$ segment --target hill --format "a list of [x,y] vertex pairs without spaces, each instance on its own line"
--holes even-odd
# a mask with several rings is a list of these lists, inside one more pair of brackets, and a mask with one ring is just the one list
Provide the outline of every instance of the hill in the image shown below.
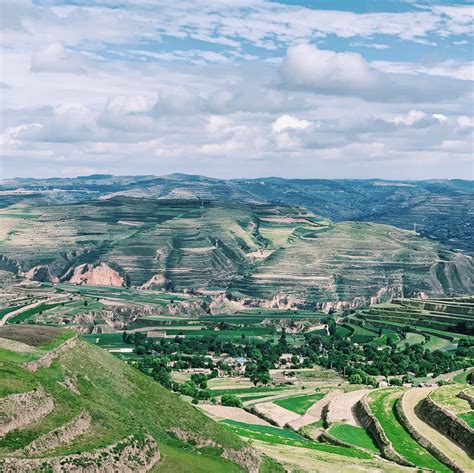
[[383,223],[411,230],[416,223],[418,232],[451,248],[474,255],[474,246],[471,236],[474,223],[474,182],[465,180],[400,181],[370,180],[287,179],[271,178],[224,180],[179,174],[166,176],[121,176],[97,175],[66,179],[16,179],[0,181],[0,206],[4,207],[20,202],[27,202],[31,204],[68,203],[119,195],[166,199],[195,199],[277,204],[303,206],[323,217],[335,221],[357,221]]
[[464,294],[473,291],[473,263],[470,257],[452,251],[415,233],[380,224],[350,222],[332,223],[303,208],[277,205],[187,200],[161,200],[115,197],[110,199],[63,205],[36,206],[17,204],[0,210],[3,225],[0,234],[1,269],[16,272],[28,278],[43,281],[70,281],[78,283],[170,289],[179,291],[190,290],[204,292],[229,290],[239,299],[262,306],[284,307],[288,305],[319,305],[322,309],[335,306],[339,308],[383,301],[393,296]]
[[160,471],[203,472],[222,471],[237,472],[280,471],[277,465],[250,448],[236,436],[148,377],[104,351],[80,339],[73,333],[50,327],[11,327],[0,327],[0,471],[63,471],[80,468],[99,468],[103,471]]

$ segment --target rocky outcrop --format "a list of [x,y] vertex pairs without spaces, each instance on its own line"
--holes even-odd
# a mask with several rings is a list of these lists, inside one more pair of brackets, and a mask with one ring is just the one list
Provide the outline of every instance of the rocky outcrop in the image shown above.
[[119,287],[124,287],[127,285],[123,276],[116,270],[111,268],[108,264],[102,262],[96,265],[88,263],[78,266],[69,272],[65,277],[70,282],[74,284],[80,284],[101,285]]
[[22,452],[22,454],[27,456],[40,454],[56,448],[70,442],[81,435],[89,429],[91,422],[91,415],[86,411],[84,411],[70,422],[40,437],[27,446]]
[[167,281],[163,274],[156,274],[151,278],[147,281],[147,282],[140,286],[139,285],[139,289],[144,290],[146,290],[162,288],[166,285]]
[[160,453],[157,443],[147,432],[144,436],[132,435],[115,444],[103,448],[81,453],[63,456],[38,458],[37,459],[25,458],[7,457],[0,461],[0,471],[19,473],[43,471],[64,472],[110,472],[133,473],[144,473],[150,470],[160,458]]
[[462,447],[471,458],[474,458],[474,430],[466,423],[458,417],[445,409],[428,396],[420,403],[419,413],[421,418],[430,425]]
[[21,428],[33,422],[37,421],[48,414],[53,410],[54,406],[53,400],[46,392],[41,385],[33,391],[11,395],[4,398],[0,399],[0,437],[4,436],[10,431]]
[[365,395],[365,397],[359,400],[355,407],[355,413],[360,423],[371,435],[375,440],[382,453],[382,456],[389,460],[405,466],[408,466],[415,467],[398,453],[394,449],[390,441],[387,437],[379,421],[371,412]]
[[46,368],[50,366],[53,360],[62,354],[66,352],[77,344],[77,336],[74,336],[63,343],[56,348],[45,354],[45,355],[38,359],[27,362],[23,365],[27,371],[36,372],[38,368]]
[[[234,449],[230,448],[224,448],[221,457],[238,464],[244,468],[250,473],[258,473],[261,461],[260,454],[255,450],[251,448]],[[211,439],[204,438],[201,436],[176,427],[169,430],[177,437],[177,438],[184,442],[189,443],[198,449],[208,447],[223,448],[218,443]]]
[[261,458],[257,451],[251,448],[244,448],[239,450],[237,449],[225,448],[222,457],[235,463],[241,466],[246,469],[250,473],[258,473],[260,466],[261,462]]
[[29,280],[41,282],[57,283],[60,280],[52,274],[49,267],[44,265],[40,265],[32,268],[28,271],[23,273],[23,277]]

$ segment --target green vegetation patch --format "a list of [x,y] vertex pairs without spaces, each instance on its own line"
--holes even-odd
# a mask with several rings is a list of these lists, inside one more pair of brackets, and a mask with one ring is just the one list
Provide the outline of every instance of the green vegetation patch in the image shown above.
[[325,444],[303,438],[297,439],[289,437],[287,432],[281,433],[289,429],[284,429],[272,428],[276,430],[268,430],[264,432],[253,428],[263,426],[251,426],[248,424],[230,421],[221,421],[230,430],[240,436],[273,444],[293,446],[303,448],[339,455],[352,458],[370,459],[371,455],[365,452],[355,449]]
[[316,402],[323,398],[325,394],[323,393],[314,393],[312,394],[287,398],[285,399],[280,399],[272,401],[279,406],[294,412],[298,414],[302,415]]
[[368,400],[371,411],[379,421],[386,435],[391,442],[395,450],[410,462],[417,466],[443,472],[450,472],[451,470],[441,463],[413,439],[409,433],[398,420],[395,414],[395,404],[399,399],[403,392],[402,390],[385,389],[372,392],[369,396]]
[[348,424],[339,423],[331,426],[329,432],[332,436],[346,443],[372,451],[379,454],[380,452],[375,442],[365,429],[361,427]]

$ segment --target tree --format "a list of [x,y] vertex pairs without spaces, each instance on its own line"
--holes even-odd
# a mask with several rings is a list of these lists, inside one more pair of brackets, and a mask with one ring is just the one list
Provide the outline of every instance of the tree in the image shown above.
[[236,407],[242,407],[242,401],[236,395],[232,394],[223,394],[221,398],[221,403],[223,406]]
[[353,373],[349,378],[349,382],[352,384],[362,384],[363,380],[362,376],[361,375],[357,373]]

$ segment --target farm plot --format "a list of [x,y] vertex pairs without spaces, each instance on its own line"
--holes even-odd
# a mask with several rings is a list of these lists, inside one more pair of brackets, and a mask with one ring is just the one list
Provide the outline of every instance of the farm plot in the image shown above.
[[355,416],[354,411],[355,406],[360,399],[369,391],[367,390],[355,390],[357,391],[343,392],[339,392],[329,403],[328,408],[327,419],[328,423],[334,423],[343,422],[357,427],[360,424]]
[[332,436],[344,442],[373,452],[379,454],[380,452],[374,440],[363,427],[355,426],[343,423],[337,423],[339,424],[334,424],[330,427],[329,432]]
[[308,440],[292,430],[273,427],[246,424],[233,421],[223,421],[222,424],[226,425],[229,429],[240,436],[267,443],[273,445],[293,446],[297,447],[340,455],[351,458],[370,459],[371,455],[365,452],[359,450],[326,444]]
[[272,425],[260,418],[240,408],[236,407],[231,407],[218,405],[206,404],[202,404],[198,407],[203,410],[208,414],[215,418],[219,419],[230,420],[248,424],[264,426],[268,426]]
[[302,396],[291,397],[284,399],[280,399],[273,401],[277,405],[300,415],[303,415],[314,403],[318,401],[324,397],[324,393],[315,393]]
[[391,442],[394,449],[407,460],[418,467],[431,469],[436,471],[449,472],[450,470],[436,459],[425,449],[414,440],[397,418],[394,411],[395,405],[402,395],[403,391],[399,389],[384,389],[371,392],[367,398],[371,412],[379,421],[387,437]]
[[457,385],[446,385],[448,386],[443,386],[437,389],[431,394],[431,398],[437,403],[463,420],[472,428],[474,428],[474,411],[472,410],[468,401],[458,397],[460,392],[467,388]]
[[417,388],[411,389],[405,392],[401,400],[402,405],[402,409],[410,425],[425,438],[429,440],[433,445],[441,451],[449,458],[466,471],[470,471],[472,463],[466,452],[441,433],[420,419],[416,413],[416,406],[432,392],[433,388],[429,387],[427,388]]

